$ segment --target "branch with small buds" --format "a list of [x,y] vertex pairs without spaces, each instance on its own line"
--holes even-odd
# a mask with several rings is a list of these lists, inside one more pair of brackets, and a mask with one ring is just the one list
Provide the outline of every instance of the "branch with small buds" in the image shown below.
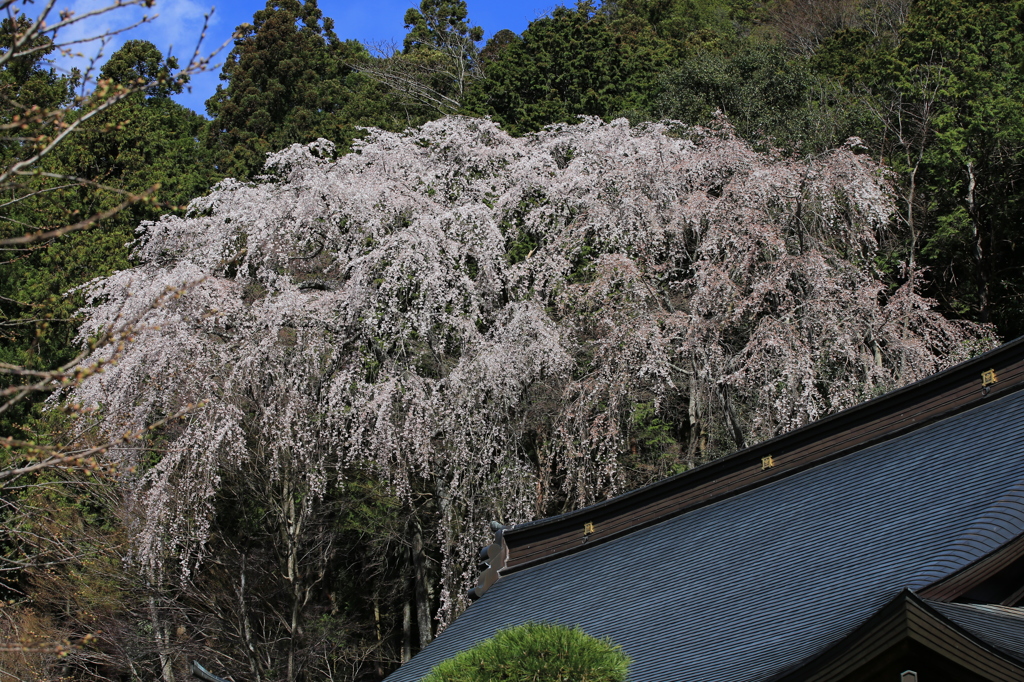
[[[55,454],[57,448],[7,437],[0,437],[0,447],[15,449],[26,459],[39,459],[40,461],[24,466],[0,471],[0,490],[4,481],[13,481],[27,474],[34,473],[44,469],[73,466],[96,470],[103,466],[96,458],[105,454],[113,448],[142,440],[167,425],[205,407],[207,401],[201,401],[195,404],[188,404],[173,414],[151,422],[142,430],[126,432],[116,438],[107,441],[100,445],[78,451]],[[67,412],[78,415],[86,414],[87,410],[78,405],[64,406]]]

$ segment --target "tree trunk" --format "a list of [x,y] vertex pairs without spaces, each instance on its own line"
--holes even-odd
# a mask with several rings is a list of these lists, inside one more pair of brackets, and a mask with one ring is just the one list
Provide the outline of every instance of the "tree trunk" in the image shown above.
[[165,682],[175,682],[175,678],[173,672],[173,662],[168,650],[168,637],[166,628],[159,618],[158,615],[155,598],[151,595],[149,598],[149,609],[154,639],[158,653],[161,670],[161,679]]
[[724,384],[718,384],[717,389],[721,401],[725,415],[726,421],[734,441],[737,449],[743,449],[745,446],[745,441],[739,421],[732,405],[728,387]]
[[412,537],[412,558],[414,573],[414,590],[415,594],[417,622],[419,633],[420,649],[426,647],[432,639],[432,620],[430,610],[430,601],[428,591],[428,579],[426,561],[421,529],[417,527]]
[[237,594],[242,624],[242,629],[248,664],[256,682],[262,682],[259,663],[255,655],[251,622],[246,600],[246,559],[243,553],[241,560],[240,576]]
[[411,660],[412,654],[412,603],[407,599],[403,605],[403,635],[401,661],[403,664]]
[[981,322],[988,322],[990,315],[989,307],[988,246],[987,242],[988,232],[982,224],[981,211],[976,200],[977,174],[973,164],[969,162],[965,165],[968,177],[968,186],[966,201],[971,222],[973,246],[973,257],[975,264],[979,315]]
[[690,385],[688,401],[689,439],[686,458],[687,468],[695,468],[697,461],[697,456],[703,452],[702,438],[703,440],[702,415],[696,369],[695,364],[691,363]]
[[297,676],[296,657],[299,639],[302,635],[301,610],[305,601],[303,597],[303,582],[299,565],[300,539],[304,523],[303,512],[296,503],[294,491],[287,473],[283,476],[282,495],[282,531],[284,535],[286,558],[285,580],[290,584],[291,607],[288,620],[285,624],[289,634],[286,668],[286,678],[288,682],[294,682]]

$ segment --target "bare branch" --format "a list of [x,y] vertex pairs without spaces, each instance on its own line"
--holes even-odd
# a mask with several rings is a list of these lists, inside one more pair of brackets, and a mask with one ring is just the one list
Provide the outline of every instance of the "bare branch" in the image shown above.
[[12,238],[0,239],[0,246],[18,245],[35,243],[41,241],[55,239],[69,233],[86,229],[98,223],[119,213],[126,208],[149,197],[158,189],[159,185],[154,186],[137,195],[130,195],[127,199],[111,209],[89,217],[74,224],[46,231],[41,231]]

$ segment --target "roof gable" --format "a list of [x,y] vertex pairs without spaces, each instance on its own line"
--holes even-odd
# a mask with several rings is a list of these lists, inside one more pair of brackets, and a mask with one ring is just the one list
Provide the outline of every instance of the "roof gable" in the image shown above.
[[993,605],[971,604],[949,604],[928,600],[924,600],[930,607],[1006,656],[1020,662],[1024,662],[1024,609]]
[[1006,643],[1006,616],[946,609],[949,605],[921,600],[909,590],[905,590],[853,631],[819,654],[770,679],[769,682],[838,682],[848,680],[897,680],[901,671],[912,667],[923,679],[1016,682],[1024,677],[1024,667],[1017,655],[992,642]]

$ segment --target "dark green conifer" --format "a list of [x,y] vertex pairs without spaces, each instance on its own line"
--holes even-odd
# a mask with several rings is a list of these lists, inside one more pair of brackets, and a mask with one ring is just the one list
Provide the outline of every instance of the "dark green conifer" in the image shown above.
[[649,27],[642,26],[628,32],[618,31],[608,13],[599,11],[592,2],[582,1],[572,8],[558,7],[548,16],[532,22],[519,40],[507,42],[487,64],[486,79],[479,81],[467,98],[467,109],[475,113],[491,115],[513,133],[525,133],[555,122],[574,122],[579,114],[606,118],[650,108],[658,89],[658,73],[666,57],[664,46]]
[[322,137],[345,145],[355,134],[346,108],[352,105],[366,107],[352,95],[362,80],[353,81],[350,62],[369,57],[357,41],[342,41],[335,35],[333,20],[323,16],[315,0],[268,0],[266,8],[255,13],[253,23],[239,26],[235,44],[224,65],[221,78],[225,82],[205,104],[212,119],[208,143],[216,152],[220,174],[248,179],[262,169],[267,153],[277,151],[293,143],[307,143]]

